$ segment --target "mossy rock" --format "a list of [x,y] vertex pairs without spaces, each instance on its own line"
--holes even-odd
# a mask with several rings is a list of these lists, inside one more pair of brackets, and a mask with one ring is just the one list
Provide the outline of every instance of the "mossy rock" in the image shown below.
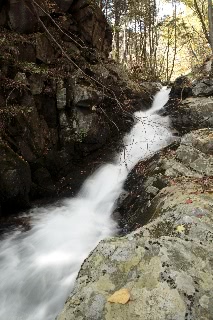
[[29,206],[29,194],[31,183],[31,174],[29,164],[16,154],[7,144],[0,140],[0,198],[0,202],[5,212],[6,212],[6,209],[12,209],[17,210],[21,208],[25,208]]

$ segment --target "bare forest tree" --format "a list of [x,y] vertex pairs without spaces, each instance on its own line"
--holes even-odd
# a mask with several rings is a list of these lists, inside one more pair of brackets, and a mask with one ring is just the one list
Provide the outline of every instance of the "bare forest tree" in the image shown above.
[[211,48],[213,54],[213,15],[212,0],[208,0],[208,16],[209,32],[209,41]]
[[[169,3],[172,7],[170,13],[165,16],[160,15],[158,10],[159,0],[97,0],[100,6],[112,27],[113,33],[113,45],[112,56],[117,62],[121,63],[133,73],[131,74],[138,79],[145,80],[162,80],[169,82],[172,78],[177,65],[176,63],[177,57],[180,62],[181,50],[189,55],[187,64],[192,67],[197,63],[201,62],[207,52],[205,42],[209,44],[213,53],[213,19],[212,0],[161,0]],[[194,13],[201,26],[202,33],[201,35],[193,24],[190,26],[177,11],[179,4],[184,3],[186,7],[190,8]]]

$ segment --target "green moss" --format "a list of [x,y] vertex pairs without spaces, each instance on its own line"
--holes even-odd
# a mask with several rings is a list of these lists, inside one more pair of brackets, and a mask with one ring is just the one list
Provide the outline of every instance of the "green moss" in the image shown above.
[[87,135],[87,132],[83,129],[82,128],[76,133],[75,140],[77,142],[82,142]]
[[41,74],[48,75],[49,71],[48,66],[43,66],[45,65],[40,66],[35,63],[31,62],[19,62],[19,67],[23,69],[23,71],[25,71],[26,73],[26,71],[37,74]]

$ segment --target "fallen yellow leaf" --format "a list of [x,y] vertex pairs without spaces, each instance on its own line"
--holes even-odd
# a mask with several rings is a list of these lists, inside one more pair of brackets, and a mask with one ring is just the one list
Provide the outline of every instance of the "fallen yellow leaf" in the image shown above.
[[184,232],[185,228],[184,225],[179,225],[178,227],[177,225],[176,231],[180,233]]
[[113,303],[126,304],[130,299],[130,294],[128,290],[129,289],[122,288],[124,289],[121,289],[115,292],[109,297],[107,301]]

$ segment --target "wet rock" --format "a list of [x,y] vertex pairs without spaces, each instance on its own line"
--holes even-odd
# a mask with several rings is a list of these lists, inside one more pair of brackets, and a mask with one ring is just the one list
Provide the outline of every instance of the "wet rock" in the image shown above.
[[30,168],[27,162],[26,162],[13,151],[9,147],[6,143],[0,140],[0,202],[4,211],[12,209],[15,211],[19,209],[25,208],[29,206],[29,194],[31,183],[31,175]]
[[42,167],[42,168],[37,169],[32,175],[32,180],[34,183],[34,197],[45,197],[54,196],[56,193],[56,189],[53,181],[50,174],[47,169]]

